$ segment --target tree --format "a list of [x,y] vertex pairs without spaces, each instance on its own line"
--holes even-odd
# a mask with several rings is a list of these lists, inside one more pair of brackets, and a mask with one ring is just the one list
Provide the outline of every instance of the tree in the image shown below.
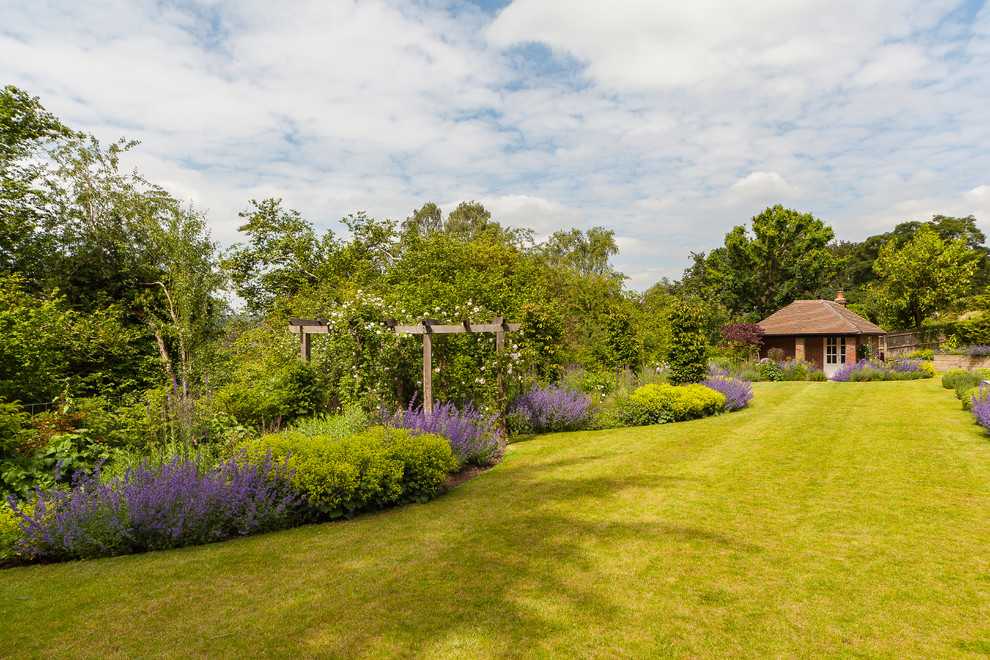
[[31,278],[45,271],[51,254],[58,252],[43,229],[52,222],[49,212],[46,180],[53,163],[50,153],[71,138],[77,136],[43,108],[38,99],[13,86],[7,86],[0,90],[0,271],[24,273]]
[[597,226],[584,232],[576,228],[566,231],[555,231],[539,249],[549,264],[571,270],[582,276],[596,276],[613,278],[617,275],[609,263],[610,258],[618,254],[618,249],[614,236],[614,231]]
[[411,232],[426,236],[432,233],[443,231],[444,223],[442,213],[439,207],[434,202],[428,202],[421,208],[413,211],[413,214],[404,221],[402,226],[403,232],[407,233]]
[[328,277],[326,266],[333,251],[337,248],[332,232],[328,231],[323,237],[318,238],[312,225],[298,211],[281,209],[282,199],[267,199],[260,202],[251,199],[252,209],[239,213],[248,221],[237,229],[249,236],[248,244],[235,244],[222,256],[221,263],[233,283],[235,292],[244,299],[248,310],[256,314],[264,315],[305,289]]
[[738,226],[726,235],[724,248],[713,250],[705,262],[710,294],[719,296],[728,309],[736,314],[763,317],[820,287],[834,276],[839,266],[838,260],[828,251],[827,246],[834,236],[831,228],[810,214],[804,214],[776,205],[752,218],[752,237],[744,226]]
[[882,296],[882,302],[890,322],[897,325],[913,324],[913,328],[920,328],[925,318],[936,312],[945,310],[959,297],[966,293],[981,256],[971,249],[964,238],[944,241],[932,227],[923,226],[915,232],[913,238],[901,247],[892,241],[881,249],[874,267],[875,272],[883,279],[878,288]]
[[671,342],[668,359],[671,368],[670,382],[676,385],[701,381],[707,376],[709,347],[702,313],[696,308],[683,304],[677,304],[672,308],[670,317],[671,333]]
[[158,274],[157,279],[140,283],[149,289],[142,299],[141,316],[153,332],[166,373],[175,387],[177,383],[203,385],[211,366],[214,342],[219,336],[220,316],[225,306],[217,295],[224,282],[216,260],[216,244],[211,241],[203,216],[180,208],[173,200],[162,215],[146,217],[149,249],[148,259]]
[[747,323],[733,323],[722,326],[719,331],[728,347],[738,353],[742,353],[746,357],[752,357],[763,343],[764,330],[758,325]]

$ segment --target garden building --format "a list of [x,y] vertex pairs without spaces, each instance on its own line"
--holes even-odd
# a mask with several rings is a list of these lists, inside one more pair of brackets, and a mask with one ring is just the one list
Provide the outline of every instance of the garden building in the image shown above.
[[856,361],[858,347],[872,355],[881,349],[881,343],[885,330],[846,308],[846,300],[841,289],[835,300],[798,300],[783,308],[758,323],[765,333],[760,353],[760,358],[767,357],[768,351],[774,348],[781,348],[788,358],[803,359],[816,365],[830,378],[842,364]]

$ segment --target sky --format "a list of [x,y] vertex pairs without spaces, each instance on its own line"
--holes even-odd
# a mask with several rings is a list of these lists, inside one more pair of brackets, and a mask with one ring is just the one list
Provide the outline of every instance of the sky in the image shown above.
[[282,2],[247,0],[0,0],[0,84],[23,88],[68,125],[108,143],[122,137],[141,141],[126,163],[208,216],[212,237],[226,247],[244,238],[236,230],[251,199],[280,198],[318,228],[347,235],[340,218],[356,212],[401,221],[429,200],[449,211],[462,201],[481,201],[503,225],[532,228],[540,238],[561,229],[603,227],[614,231],[620,252],[612,261],[632,290],[643,290],[664,277],[679,279],[692,253],[722,246],[725,234],[774,203],[812,214],[831,226],[839,240],[856,241],[935,214],[976,217],[981,230],[990,235],[990,2],[983,0],[608,0],[289,0]]

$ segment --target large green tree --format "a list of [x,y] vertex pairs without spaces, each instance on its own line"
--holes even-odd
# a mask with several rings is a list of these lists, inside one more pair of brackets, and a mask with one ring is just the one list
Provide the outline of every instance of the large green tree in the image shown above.
[[50,188],[48,179],[54,165],[51,153],[61,148],[69,139],[77,136],[42,107],[38,99],[13,86],[7,86],[0,90],[0,271],[19,272],[28,275],[27,287],[37,287],[36,276],[46,272],[51,263],[51,257],[58,249],[47,230],[53,222],[49,205]]
[[882,279],[878,286],[888,322],[893,325],[919,328],[928,316],[947,309],[969,290],[971,280],[978,266],[980,255],[971,248],[964,236],[954,240],[943,239],[932,227],[920,227],[910,240],[902,245],[892,241],[882,248],[874,265],[875,272]]
[[752,234],[743,226],[737,226],[726,235],[724,247],[712,251],[705,262],[709,291],[720,298],[727,308],[735,314],[753,317],[763,317],[803,296],[808,295],[830,280],[838,269],[839,262],[826,248],[835,235],[830,227],[808,213],[800,213],[778,205],[768,208],[752,219]]

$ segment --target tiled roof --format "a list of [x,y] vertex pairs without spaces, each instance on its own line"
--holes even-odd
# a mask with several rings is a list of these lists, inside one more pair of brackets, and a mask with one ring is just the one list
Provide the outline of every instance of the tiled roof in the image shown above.
[[818,335],[885,334],[883,329],[839,304],[829,300],[798,300],[776,312],[758,323],[767,335],[800,335],[807,334]]

